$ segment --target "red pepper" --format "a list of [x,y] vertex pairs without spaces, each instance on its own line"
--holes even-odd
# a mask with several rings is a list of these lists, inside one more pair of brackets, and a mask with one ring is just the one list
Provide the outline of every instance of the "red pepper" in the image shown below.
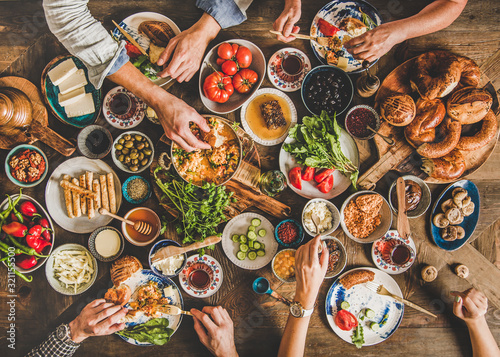
[[45,218],[41,218],[38,220],[38,224],[39,224],[44,228],[46,228],[50,230],[50,226],[48,220]]
[[26,254],[22,254],[15,257],[15,265],[20,268],[25,269],[29,269],[33,267],[37,264],[37,260],[35,256],[25,255]]
[[313,179],[315,171],[315,169],[314,167],[310,167],[306,166],[306,167],[302,174],[302,180],[305,181],[310,181]]
[[19,207],[19,211],[24,215],[28,217],[33,217],[33,216],[38,214],[38,212],[34,204],[30,201],[25,201],[21,203]]
[[2,229],[6,234],[11,235],[15,237],[20,238],[25,237],[28,232],[28,228],[24,225],[18,222],[12,222],[10,223],[2,226]]
[[41,233],[42,233],[43,227],[39,224],[37,224],[29,229],[28,234],[33,236],[40,237]]
[[325,20],[320,18],[318,21],[318,25],[319,31],[325,35],[330,37],[335,35],[339,30],[337,27],[331,24]]
[[51,236],[51,232],[48,230],[46,230],[42,232],[41,237],[46,240],[46,241],[51,242],[52,237]]

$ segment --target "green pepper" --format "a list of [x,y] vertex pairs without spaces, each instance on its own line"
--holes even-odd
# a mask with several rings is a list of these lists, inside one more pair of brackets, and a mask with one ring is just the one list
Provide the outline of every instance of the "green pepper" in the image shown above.
[[33,278],[31,275],[28,277],[18,271],[11,265],[10,260],[7,260],[7,265],[16,275],[20,277],[27,282],[32,282]]
[[[20,189],[20,193],[19,195],[14,202],[12,200],[10,196],[11,195],[6,195],[8,199],[8,207],[4,211],[0,213],[0,227],[4,224],[8,217],[11,212],[19,202],[22,196],[22,188]],[[15,216],[19,219],[19,217]]]
[[[1,240],[0,242],[0,250],[8,254],[9,252],[9,248],[12,248],[3,242]],[[25,254],[25,252],[18,248],[15,248],[14,253],[15,255],[20,254]]]
[[23,254],[32,255],[44,258],[49,256],[47,255],[38,254],[34,248],[31,248],[20,243],[13,237],[9,235],[7,235],[9,239],[13,244],[16,248],[20,249],[23,253]]

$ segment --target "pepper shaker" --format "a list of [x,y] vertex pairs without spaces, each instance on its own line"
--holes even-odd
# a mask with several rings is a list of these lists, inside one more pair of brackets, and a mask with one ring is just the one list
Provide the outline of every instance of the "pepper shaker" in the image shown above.
[[370,64],[368,61],[363,61],[362,66],[365,70],[365,74],[358,78],[356,84],[356,88],[357,92],[360,97],[366,98],[370,97],[375,94],[378,89],[380,85],[380,81],[378,77],[374,75],[371,75],[368,68]]

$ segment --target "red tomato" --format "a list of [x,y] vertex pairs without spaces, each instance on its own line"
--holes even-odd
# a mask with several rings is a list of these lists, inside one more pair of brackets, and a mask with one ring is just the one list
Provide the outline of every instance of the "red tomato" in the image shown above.
[[222,65],[221,68],[224,73],[231,76],[237,73],[238,69],[237,65],[234,61],[230,60],[226,60]]
[[252,54],[250,50],[246,47],[242,46],[241,45],[235,55],[236,61],[240,68],[245,68],[249,67],[252,61]]
[[335,323],[340,329],[345,331],[349,331],[356,327],[358,324],[358,322],[356,318],[353,314],[346,310],[341,310],[339,311],[338,311],[335,317]]
[[339,30],[337,27],[331,24],[325,20],[320,18],[318,21],[318,25],[319,31],[325,35],[330,37],[335,35]]
[[290,182],[293,186],[300,190],[302,189],[301,174],[301,168],[299,167],[295,167],[291,169],[288,174]]
[[125,49],[126,47],[127,55],[130,57],[134,59],[135,58],[141,55],[142,55],[141,51],[135,46],[128,42],[126,42]]
[[327,193],[332,189],[334,181],[333,176],[334,175],[330,175],[320,183],[317,187],[319,191],[326,194]]
[[315,172],[315,168],[313,167],[309,167],[307,165],[303,173],[302,174],[302,180],[307,181],[311,181],[313,178]]
[[217,53],[219,57],[226,60],[231,59],[234,55],[233,46],[232,48],[231,44],[225,42],[218,46],[218,48]]
[[233,50],[233,55],[236,54],[237,50],[238,52],[239,45],[234,43],[231,45]]
[[258,80],[258,75],[255,71],[248,69],[241,69],[233,78],[233,85],[235,90],[240,93],[246,93],[250,91],[252,87]]
[[324,169],[319,172],[318,171],[314,177],[314,178],[317,183],[319,183],[326,179],[328,176],[332,175],[335,170],[336,169]]
[[221,66],[226,60],[222,58],[217,58],[216,62],[217,64],[217,65]]
[[225,103],[234,92],[234,88],[231,81],[231,78],[227,76],[223,76],[223,74],[219,72],[214,72],[206,78],[204,82],[203,89],[205,96],[210,100],[214,101],[218,103]]

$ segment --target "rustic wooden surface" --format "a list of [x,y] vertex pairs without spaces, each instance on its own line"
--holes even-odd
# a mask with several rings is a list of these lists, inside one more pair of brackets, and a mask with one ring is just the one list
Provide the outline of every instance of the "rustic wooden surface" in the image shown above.
[[[439,319],[433,319],[407,307],[401,326],[387,342],[360,350],[340,340],[329,328],[325,317],[324,298],[332,281],[324,281],[318,299],[318,306],[312,317],[306,344],[306,355],[356,355],[471,356],[471,349],[465,325],[452,314],[450,292],[475,285],[487,293],[491,301],[488,317],[495,338],[500,341],[500,269],[500,223],[498,214],[500,207],[500,149],[498,145],[487,163],[470,177],[477,185],[481,194],[481,212],[478,226],[469,244],[454,253],[444,252],[435,246],[429,238],[429,215],[409,220],[418,251],[417,263],[406,273],[396,277],[406,297],[437,314]],[[222,263],[225,275],[222,289],[211,298],[202,300],[191,298],[184,294],[185,307],[201,307],[208,304],[220,304],[229,310],[234,321],[237,348],[242,356],[275,356],[288,313],[284,305],[252,293],[250,283],[257,275],[270,278],[272,288],[292,299],[294,291],[294,284],[279,284],[268,267],[252,272],[236,268],[224,255],[220,246],[213,254]],[[434,34],[411,40],[405,45],[399,46],[381,59],[374,68],[381,79],[400,63],[418,53],[431,49],[446,49],[472,58],[482,65],[496,69],[500,67],[500,29],[498,25],[499,2],[494,0],[469,2],[461,16],[449,28]],[[80,296],[68,297],[58,294],[48,285],[43,268],[35,271],[33,283],[17,282],[16,317],[17,341],[15,352],[8,350],[5,333],[0,334],[0,349],[10,355],[22,355],[45,338],[58,323],[71,321],[87,303],[102,295],[110,285],[109,264],[99,262],[99,275],[93,287]],[[55,56],[65,52],[48,31],[40,1],[0,2],[0,67],[1,75],[20,75],[38,84],[43,67]],[[114,356],[118,355],[157,356],[168,354],[178,356],[207,356],[208,352],[198,341],[190,320],[186,318],[167,346],[142,348],[127,344],[115,336],[91,338],[84,343],[75,356]],[[146,0],[128,1],[101,0],[89,2],[90,10],[108,29],[112,28],[111,20],[119,21],[129,15],[141,11],[155,11],[170,16],[183,30],[193,24],[200,15],[192,0],[183,2]],[[267,32],[282,9],[282,0],[256,0],[247,13],[249,20],[237,27],[222,32],[212,44],[231,38],[244,38],[257,44],[268,59],[276,50],[289,46],[279,42]],[[378,8],[385,20],[403,18],[416,13],[431,1],[373,0],[372,4]],[[370,257],[370,245],[356,244],[338,231],[337,237],[345,243],[348,254],[347,269],[357,266],[373,266]],[[170,90],[202,113],[207,113],[198,96],[196,75],[189,84],[175,84]],[[263,171],[278,168],[279,146],[269,147],[258,146]],[[287,189],[277,198],[293,208],[292,216],[298,220],[306,200]],[[304,2],[301,20],[298,24],[304,34],[318,9],[326,2]],[[363,172],[377,160],[372,142],[358,142]],[[434,264],[439,270],[439,277],[434,283],[424,284],[417,277],[422,264]],[[87,245],[88,236],[68,233],[57,227],[55,245],[72,242]],[[48,124],[67,139],[74,139],[79,130],[61,124],[50,115]],[[44,144],[37,142],[49,157],[49,172],[66,159]],[[466,263],[472,271],[468,282],[453,275],[452,269],[455,263]],[[6,292],[1,289],[0,330],[6,331],[8,324],[7,317]],[[2,172],[0,176],[0,195],[17,193],[17,189]],[[398,177],[392,171],[378,183],[376,190],[386,196],[389,185]],[[154,141],[159,139],[159,128],[145,120],[137,129],[146,132]],[[306,52],[315,66],[319,64],[307,42],[297,40],[289,44]],[[124,253],[136,255],[145,263],[149,249],[134,247],[127,243]],[[45,182],[26,192],[43,203]],[[298,93],[289,95],[296,105],[299,117],[307,115]],[[493,70],[499,75],[490,78],[498,92],[500,86],[500,70]],[[434,199],[443,189],[444,185],[430,185]],[[0,286],[6,285],[6,270],[0,267]],[[109,127],[101,116],[97,123],[107,126],[115,137],[119,131]],[[347,196],[347,192],[332,201],[339,207]],[[146,205],[157,209],[157,202],[153,197]],[[226,116],[239,121],[239,110]],[[124,204],[120,213],[124,214],[132,206]],[[1,150],[0,157],[2,164],[8,151]],[[106,83],[102,91],[107,92],[114,84]],[[262,86],[271,86],[266,77]],[[122,180],[128,175],[117,171]],[[362,103],[361,98],[355,98],[355,104]],[[268,216],[275,225],[279,220]],[[170,230],[167,237],[176,238]]]

